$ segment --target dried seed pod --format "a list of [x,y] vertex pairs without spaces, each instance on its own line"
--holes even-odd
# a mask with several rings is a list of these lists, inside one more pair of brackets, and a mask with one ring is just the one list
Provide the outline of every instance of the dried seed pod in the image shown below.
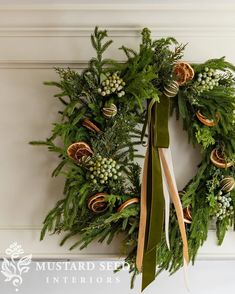
[[93,152],[90,147],[87,143],[80,141],[82,142],[78,142],[74,143],[68,147],[67,152],[68,156],[79,163],[81,163],[83,162],[86,157],[86,159],[89,157],[93,154]]
[[82,125],[88,129],[94,132],[100,133],[101,131],[90,119],[86,118],[82,121]]
[[223,178],[220,183],[221,187],[221,190],[227,193],[231,191],[235,188],[235,179],[231,176],[227,176]]
[[211,153],[210,158],[211,161],[216,167],[221,168],[228,168],[232,166],[233,164],[232,160],[231,162],[226,162],[226,161],[220,151],[216,149],[213,149]]
[[135,204],[139,202],[139,198],[132,198],[127,200],[118,207],[117,212],[121,212],[122,211],[127,207],[133,204]]
[[115,94],[119,97],[121,97],[125,95],[125,91],[123,90],[125,85],[125,83],[121,77],[117,73],[109,74],[111,73],[106,73],[106,77],[107,77],[101,84],[99,89],[98,87],[98,92],[101,96],[105,97],[111,95],[111,94]]
[[93,158],[93,160],[89,162],[89,170],[90,174],[89,176],[91,180],[92,180],[94,184],[97,183],[102,185],[106,185],[111,181],[115,181],[119,180],[122,175],[122,173],[120,169],[121,167],[114,159],[110,158],[102,157],[101,155],[97,155],[99,156]]
[[166,85],[167,86],[164,86],[163,94],[168,97],[171,98],[176,96],[179,90],[179,86],[177,81],[172,81],[171,83]]
[[194,76],[194,71],[193,69],[188,63],[184,62],[180,62],[176,64],[173,69],[173,74],[176,76],[177,80],[177,81],[180,86],[183,85],[190,80],[192,80]]
[[219,119],[219,115],[217,112],[216,116],[216,120],[206,118],[199,110],[198,112],[197,110],[196,115],[199,121],[203,123],[205,125],[211,127],[215,126],[218,123]]
[[88,199],[88,208],[95,213],[102,213],[108,209],[108,202],[106,198],[107,194],[105,193],[98,193],[92,196]]
[[109,119],[110,118],[114,117],[117,113],[117,109],[116,105],[112,103],[109,107],[104,107],[102,108],[102,112],[104,117]]

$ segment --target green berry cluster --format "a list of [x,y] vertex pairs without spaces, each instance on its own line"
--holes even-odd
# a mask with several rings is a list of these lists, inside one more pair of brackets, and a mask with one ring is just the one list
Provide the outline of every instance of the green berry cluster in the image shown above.
[[215,72],[217,71],[211,68],[205,67],[204,71],[203,72],[198,74],[196,82],[197,89],[201,92],[211,90],[216,86],[220,85],[219,84],[220,75],[217,73]]
[[102,82],[101,87],[102,88],[98,88],[98,94],[99,92],[102,96],[106,96],[116,93],[119,98],[125,95],[125,91],[123,89],[125,85],[125,82],[119,77],[117,73],[113,73],[115,74],[107,74],[108,78]]
[[230,193],[228,193],[224,195],[222,191],[220,191],[218,196],[216,196],[217,204],[217,206],[216,217],[220,220],[224,219],[225,217],[229,217],[234,214],[234,211],[232,203],[232,199]]
[[99,155],[100,156],[97,156],[95,160],[90,160],[89,165],[89,170],[90,174],[89,176],[93,183],[94,184],[98,183],[101,184],[106,184],[111,180],[116,180],[120,177],[122,173],[118,170],[120,170],[120,165],[118,165],[116,161],[111,158],[106,158]]

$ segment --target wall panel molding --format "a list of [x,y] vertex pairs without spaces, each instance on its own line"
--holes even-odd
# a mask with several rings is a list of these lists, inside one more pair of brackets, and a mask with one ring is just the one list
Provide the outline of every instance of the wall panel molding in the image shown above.
[[[180,42],[189,42],[190,47],[186,53],[185,58],[190,62],[195,62],[210,57],[227,55],[230,61],[234,61],[235,41],[235,4],[215,4],[211,5],[203,3],[199,4],[195,3],[187,4],[111,4],[49,5],[14,5],[6,6],[0,5],[0,57],[1,91],[6,99],[4,106],[10,111],[15,111],[15,118],[25,129],[21,136],[25,136],[25,131],[37,138],[44,134],[49,124],[57,111],[53,101],[48,99],[53,95],[54,89],[45,89],[41,82],[55,78],[55,74],[51,70],[56,66],[83,69],[94,52],[91,48],[89,38],[95,25],[108,30],[109,35],[116,43],[115,48],[123,43],[132,47],[137,46],[140,38],[140,30],[147,25],[152,31],[153,38],[171,36],[178,38]],[[86,251],[82,252],[76,251],[68,252],[69,245],[62,248],[58,245],[61,238],[57,236],[49,237],[43,242],[39,242],[40,224],[41,219],[35,215],[35,204],[30,203],[30,209],[27,210],[22,204],[21,208],[25,213],[25,219],[16,213],[14,217],[20,219],[22,223],[15,221],[13,217],[9,218],[9,223],[0,222],[0,257],[4,257],[4,251],[13,240],[22,244],[26,252],[33,253],[34,258],[57,259],[90,259],[119,258],[117,246],[110,247],[94,245]],[[47,213],[48,198],[53,193],[55,188],[49,179],[50,166],[46,166],[44,158],[46,151],[39,154],[39,150],[24,149],[27,147],[20,140],[23,155],[32,152],[31,156],[38,157],[34,168],[38,169],[32,177],[33,182],[37,183],[37,175],[40,183],[46,187],[42,191],[42,195],[37,194],[34,199],[39,207],[42,215]],[[229,232],[222,247],[217,247],[213,231],[211,231],[207,242],[200,252],[199,259],[235,259],[234,232]],[[110,49],[110,56],[122,61],[124,56],[115,49]],[[22,103],[30,107],[24,114],[17,113]],[[4,118],[5,110],[1,117],[3,125],[9,124],[8,117]],[[18,122],[12,122],[11,128],[18,128]],[[25,199],[30,199],[33,187],[28,195],[24,195]],[[46,124],[41,126],[41,119],[43,115]],[[39,179],[46,176],[46,172],[48,172],[48,179]],[[31,116],[30,112],[34,113],[37,104],[37,112]],[[5,205],[12,208],[10,201]],[[25,115],[24,119],[29,121],[21,120],[22,115]],[[35,128],[35,134],[29,125]],[[49,207],[55,200],[50,200]],[[27,218],[28,211],[32,215]],[[28,137],[23,140],[28,141]],[[47,186],[52,188],[47,190]]]
[[[48,37],[52,38],[61,37],[67,37],[71,38],[76,37],[90,37],[91,33],[93,33],[94,27],[78,28],[80,27],[51,27],[0,27],[0,38],[9,37],[17,38],[24,37]],[[235,21],[234,25],[221,27],[222,26],[209,26],[205,25],[200,27],[187,26],[183,27],[172,26],[168,27],[162,26],[156,27],[149,25],[148,26],[151,31],[153,37],[163,37],[169,35],[173,35],[176,37],[204,37],[208,38],[221,37],[230,37],[235,38]],[[137,37],[144,26],[144,23],[143,26],[135,27],[128,27],[117,28],[109,26],[101,26],[100,28],[106,29],[108,32],[110,37]]]
[[29,69],[33,70],[42,69],[52,69],[56,67],[60,67],[65,68],[69,67],[75,69],[85,69],[88,63],[88,61],[67,60],[1,60],[0,58],[0,69]]
[[195,0],[195,3],[173,4],[105,4],[49,5],[14,5],[8,6],[0,5],[0,32],[1,36],[7,35],[18,36],[35,34],[47,36],[65,35],[66,36],[85,36],[90,35],[92,28],[96,25],[107,28],[116,36],[121,34],[132,35],[137,31],[144,26],[150,26],[156,35],[165,31],[172,32],[174,30],[180,34],[196,34],[200,33],[209,35],[217,33],[222,35],[222,32],[229,34],[233,34],[235,27],[235,20],[234,16],[235,8],[235,3],[231,4],[205,4],[201,3],[200,6]]

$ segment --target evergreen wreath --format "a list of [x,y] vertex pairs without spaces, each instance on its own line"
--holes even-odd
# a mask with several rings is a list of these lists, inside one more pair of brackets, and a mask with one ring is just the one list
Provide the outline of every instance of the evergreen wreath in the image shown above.
[[[152,133],[145,131],[150,114],[150,104],[154,102],[157,108],[164,104],[167,99],[170,103],[170,113],[183,120],[183,127],[188,133],[189,142],[201,147],[202,159],[196,174],[179,194],[182,202],[184,221],[188,243],[189,258],[194,263],[199,248],[207,238],[210,222],[215,220],[218,244],[222,243],[226,232],[230,226],[234,225],[235,191],[235,121],[234,111],[235,107],[234,66],[222,58],[209,60],[202,64],[189,64],[181,61],[185,46],[180,44],[173,38],[164,38],[152,41],[149,30],[145,28],[142,32],[142,41],[138,52],[126,47],[121,47],[127,58],[126,62],[120,64],[114,60],[103,58],[103,54],[111,44],[111,40],[106,41],[107,33],[96,28],[90,39],[97,56],[91,59],[87,68],[82,73],[69,69],[55,68],[61,81],[45,83],[59,88],[61,93],[54,95],[61,101],[63,109],[59,111],[61,121],[54,123],[51,136],[44,141],[29,142],[34,145],[46,145],[48,150],[57,154],[61,161],[52,173],[53,178],[63,173],[65,177],[64,196],[46,216],[41,234],[41,241],[47,232],[57,233],[66,232],[65,238],[61,242],[62,246],[71,236],[78,236],[78,240],[70,249],[79,246],[81,250],[86,247],[94,240],[110,243],[120,232],[125,234],[121,248],[132,273],[131,286],[140,270],[136,267],[136,261],[140,215],[141,189],[141,166],[136,162],[136,158],[144,158],[143,154],[139,154],[137,145],[146,144]],[[174,273],[183,265],[183,244],[175,208],[171,203],[169,225],[169,247],[167,244],[162,221],[159,227],[161,231],[156,246],[156,258],[157,274],[164,270]]]

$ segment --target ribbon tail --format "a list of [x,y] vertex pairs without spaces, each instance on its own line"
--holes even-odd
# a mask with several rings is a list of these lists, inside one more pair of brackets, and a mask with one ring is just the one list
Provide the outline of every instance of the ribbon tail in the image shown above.
[[188,264],[186,263],[185,258],[183,262],[184,277],[184,283],[186,288],[188,292],[190,292],[190,288],[189,284],[190,286],[189,280],[187,268]]
[[[171,152],[170,146],[169,148],[164,150],[166,159],[170,172],[172,176],[172,181],[174,185],[176,191],[178,191],[176,181],[173,166],[173,164]],[[188,291],[190,291],[189,285],[189,281],[187,267],[187,263],[184,257],[183,261],[184,279],[184,283],[187,290]],[[167,241],[167,235],[166,238],[166,243],[170,242],[169,241],[169,238]],[[163,177],[166,182],[166,179],[164,174],[163,172]],[[169,247],[167,243],[168,249]]]
[[164,200],[162,182],[162,175],[159,155],[157,150],[154,146],[150,145],[150,156],[148,180],[147,207],[147,226],[145,242],[146,242],[143,261],[142,290],[146,288],[155,278],[156,272],[156,261],[157,247],[161,240],[163,231],[164,219]]
[[176,191],[178,191],[176,180],[174,172],[173,163],[171,151],[171,150],[170,146],[169,148],[163,150],[170,172],[173,184]]
[[147,218],[147,184],[148,164],[149,152],[149,148],[147,148],[144,163],[143,174],[142,178],[141,191],[141,203],[140,218],[139,227],[138,240],[137,251],[136,262],[136,266],[139,272],[143,271],[142,270],[143,259],[145,243],[145,237]]
[[167,185],[165,177],[163,172],[162,176],[163,190],[163,191],[165,203],[165,233],[166,243],[169,250],[170,250],[169,232],[169,228],[170,210],[170,197],[169,192],[167,188]]
[[[172,180],[175,187],[176,191],[178,191],[177,185],[174,172],[173,164],[172,155],[170,147],[166,150],[165,151],[166,159],[168,163],[169,168],[172,176]],[[189,282],[187,267],[187,263],[185,259],[185,257],[183,261],[184,279],[184,283],[187,290],[188,291],[190,291]]]
[[[168,165],[170,154],[169,155],[170,150],[165,148],[159,148],[159,154],[161,161],[163,169],[167,182],[169,191],[175,208],[180,230],[182,240],[183,244],[183,258],[188,265],[189,261],[188,245],[183,214],[183,210],[182,206],[174,178],[174,177]],[[167,161],[166,157],[167,159],[168,157],[168,163]]]

